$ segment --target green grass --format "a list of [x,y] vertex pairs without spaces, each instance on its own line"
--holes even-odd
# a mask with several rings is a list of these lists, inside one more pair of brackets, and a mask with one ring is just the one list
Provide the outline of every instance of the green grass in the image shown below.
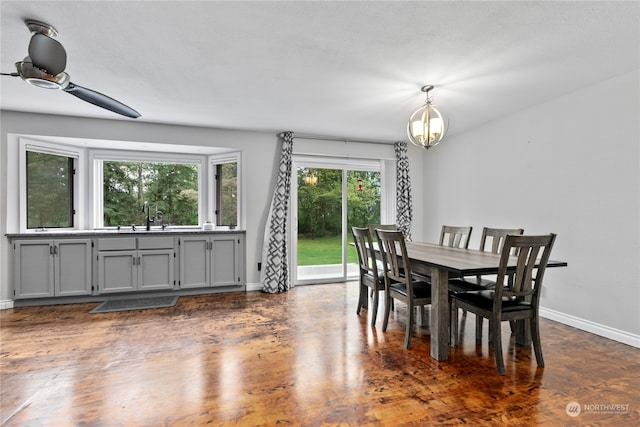
[[[341,236],[329,237],[313,239],[298,239],[298,266],[309,265],[341,264],[342,260],[341,243]],[[347,263],[358,263],[357,256],[354,246],[347,246]],[[349,243],[353,240],[348,240]]]

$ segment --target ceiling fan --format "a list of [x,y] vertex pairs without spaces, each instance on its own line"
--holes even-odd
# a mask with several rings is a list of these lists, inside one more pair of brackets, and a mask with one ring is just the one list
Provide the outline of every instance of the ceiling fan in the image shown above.
[[58,34],[57,30],[50,25],[34,20],[26,20],[25,23],[33,35],[30,41],[28,49],[29,56],[25,57],[23,61],[16,62],[17,72],[0,74],[19,77],[28,83],[41,88],[62,90],[80,99],[119,114],[132,118],[141,116],[137,111],[118,101],[101,93],[82,87],[71,82],[69,74],[64,72],[66,65],[66,52],[62,44],[55,39]]

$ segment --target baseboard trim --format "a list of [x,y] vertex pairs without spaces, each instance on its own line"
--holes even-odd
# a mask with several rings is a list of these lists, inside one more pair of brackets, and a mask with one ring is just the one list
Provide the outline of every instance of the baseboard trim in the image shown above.
[[640,348],[640,335],[636,335],[587,320],[553,310],[540,307],[540,316],[588,332],[619,342],[638,348]]
[[252,291],[261,291],[263,290],[263,286],[262,283],[247,283],[246,286],[246,290],[247,292]]
[[0,300],[0,310],[9,309],[14,307],[14,303],[13,300]]

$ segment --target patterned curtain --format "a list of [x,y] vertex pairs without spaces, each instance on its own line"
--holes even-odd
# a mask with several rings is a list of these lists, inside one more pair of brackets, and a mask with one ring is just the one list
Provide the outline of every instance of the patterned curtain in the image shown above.
[[403,141],[395,142],[396,168],[396,220],[399,230],[401,230],[407,240],[411,240],[412,204],[410,179],[409,174],[409,162],[407,152],[407,143]]
[[276,185],[273,195],[269,214],[266,226],[262,258],[262,265],[261,282],[263,286],[263,292],[272,293],[284,292],[290,290],[290,280],[288,274],[287,235],[287,224],[288,208],[290,197],[292,160],[293,132],[286,132],[279,135],[282,139],[282,151]]

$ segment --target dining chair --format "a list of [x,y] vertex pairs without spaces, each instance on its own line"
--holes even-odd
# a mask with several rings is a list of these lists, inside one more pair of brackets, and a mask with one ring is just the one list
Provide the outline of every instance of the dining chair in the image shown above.
[[362,308],[368,308],[368,294],[367,290],[371,289],[373,307],[371,311],[371,326],[374,326],[376,322],[379,302],[379,293],[384,290],[385,285],[383,272],[380,268],[373,245],[371,232],[369,228],[352,227],[352,231],[359,264],[359,295],[356,314],[360,314]]
[[[556,235],[552,234],[539,236],[510,235],[506,236],[500,258],[496,284],[493,289],[478,290],[451,294],[451,343],[456,348],[458,340],[458,307],[489,320],[490,335],[497,371],[504,376],[505,370],[502,349],[501,322],[506,321],[527,320],[530,326],[536,360],[539,367],[544,367],[544,363],[541,346],[539,324],[539,304],[543,278]],[[507,279],[510,273],[507,266],[513,250],[518,250],[517,261],[511,280]]]
[[412,275],[404,237],[402,231],[396,231],[376,229],[380,250],[383,259],[385,284],[385,312],[383,324],[383,333],[387,329],[392,300],[399,300],[407,305],[407,316],[404,346],[407,350],[411,343],[411,333],[415,318],[414,308],[431,304],[431,284],[425,281],[418,280]]
[[[523,235],[524,229],[517,229],[495,228],[484,227],[482,231],[479,249],[481,251],[496,253],[501,253],[507,235]],[[454,293],[478,290],[491,289],[495,287],[495,281],[479,276],[456,277],[449,279],[449,291]],[[483,317],[476,316],[476,339],[480,340],[482,336]],[[517,248],[512,249],[512,255],[517,254]],[[512,279],[510,274],[508,280]]]
[[[479,248],[480,251],[496,253],[501,253],[507,235],[523,235],[524,229],[515,229],[495,228],[483,227]],[[457,292],[461,292],[473,290],[481,290],[495,287],[495,281],[479,276],[468,276],[460,278],[453,278],[449,280],[449,284],[450,290]],[[515,255],[517,251],[514,249],[512,254]]]
[[395,224],[369,224],[368,227],[370,231],[372,238],[377,237],[375,231],[377,229],[396,231],[398,230],[397,225]]
[[467,249],[469,244],[469,240],[471,235],[472,230],[471,226],[467,227],[451,226],[443,225],[441,231],[440,239],[439,243],[441,246],[445,246],[463,248]]

